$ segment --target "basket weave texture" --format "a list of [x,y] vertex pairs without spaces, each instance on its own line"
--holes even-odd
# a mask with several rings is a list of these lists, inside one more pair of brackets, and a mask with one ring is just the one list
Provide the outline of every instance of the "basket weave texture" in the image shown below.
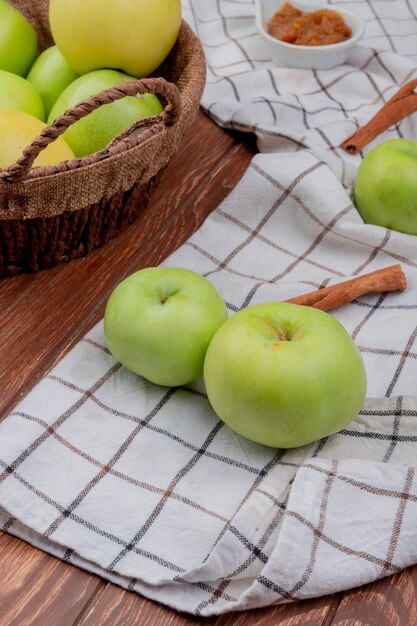
[[[196,116],[205,80],[205,59],[200,43],[184,21],[177,42],[167,59],[151,78],[132,81],[105,91],[89,99],[62,115],[25,149],[22,157],[8,168],[0,171],[0,275],[10,275],[47,268],[86,254],[105,243],[134,221],[146,205],[164,170]],[[54,166],[32,167],[33,162],[42,149],[65,131],[68,126],[95,109],[122,97],[146,92],[157,93],[165,104],[164,112],[149,119],[138,122],[116,138],[105,150],[83,158],[64,162]],[[48,0],[8,0],[27,17],[37,31],[40,51],[53,44],[48,23]]]

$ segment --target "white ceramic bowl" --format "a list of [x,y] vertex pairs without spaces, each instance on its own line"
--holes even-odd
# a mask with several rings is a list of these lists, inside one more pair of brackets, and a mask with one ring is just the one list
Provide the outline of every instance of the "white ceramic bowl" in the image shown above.
[[306,46],[290,44],[279,40],[268,33],[267,26],[273,15],[282,8],[286,0],[255,0],[256,8],[256,20],[259,33],[266,43],[272,60],[279,66],[309,69],[328,69],[344,63],[357,42],[364,35],[365,27],[362,18],[348,10],[330,5],[319,5],[289,0],[294,7],[306,12],[311,12],[321,9],[328,8],[338,12],[352,31],[352,36],[344,42],[319,46]]

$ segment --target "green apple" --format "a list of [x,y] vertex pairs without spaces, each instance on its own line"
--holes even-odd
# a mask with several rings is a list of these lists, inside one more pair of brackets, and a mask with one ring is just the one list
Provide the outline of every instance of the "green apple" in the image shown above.
[[107,303],[104,319],[104,331],[107,344],[113,356],[127,368],[154,383],[167,386],[178,386],[192,382],[202,375],[205,352],[213,335],[227,318],[227,309],[220,295],[208,280],[195,272],[182,268],[146,268],[131,275],[121,282],[112,293]]
[[177,38],[181,22],[181,0],[50,0],[49,19],[54,40],[71,67],[80,74],[103,68],[113,68],[138,77],[147,76],[159,66],[171,50]]
[[24,78],[8,71],[0,70],[0,108],[6,108],[19,110],[27,113],[43,121],[45,120],[44,106],[40,95],[32,84]]
[[[64,138],[71,147],[78,158],[104,149],[111,140],[138,120],[160,113],[163,109],[161,103],[154,94],[145,94],[141,96],[131,96],[103,106],[74,124],[65,131]],[[52,124],[54,120],[68,109],[95,94],[106,89],[134,79],[132,77],[114,70],[98,70],[81,76],[69,85],[60,95],[52,108],[48,117],[48,123]]]
[[32,66],[27,76],[27,80],[31,82],[41,96],[43,101],[46,116],[48,116],[52,107],[60,94],[79,76],[68,64],[57,47],[52,46],[41,53]]
[[25,77],[36,56],[37,44],[37,37],[33,28],[20,12],[15,9],[4,0],[0,0],[0,69],[17,74]]
[[355,205],[365,222],[378,225],[405,233],[417,235],[417,141],[399,138],[386,141],[369,151],[364,158],[358,170],[354,186]]
[[[38,119],[24,112],[11,109],[0,109],[0,167],[4,168],[9,166],[22,156],[23,151],[41,132],[46,125]],[[49,145],[39,154],[34,163],[35,166],[53,165],[63,161],[75,158],[70,148],[60,136],[54,142]]]
[[328,314],[313,308],[293,304],[268,302],[247,307],[231,317],[215,334],[206,353],[204,368],[204,379],[209,400],[219,417],[234,430],[248,439],[273,447],[291,448],[303,445],[337,432],[355,418],[364,401],[366,393],[366,374],[361,356],[350,336],[339,322]]

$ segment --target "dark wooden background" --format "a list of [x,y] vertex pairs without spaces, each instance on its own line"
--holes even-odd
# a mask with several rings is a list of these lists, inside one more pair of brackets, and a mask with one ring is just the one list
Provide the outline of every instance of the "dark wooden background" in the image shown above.
[[[16,404],[103,315],[106,301],[113,287],[127,275],[144,266],[156,265],[183,243],[230,191],[244,173],[255,151],[253,138],[224,132],[200,112],[193,128],[187,137],[182,150],[172,161],[148,207],[139,220],[124,233],[88,258],[75,261],[37,274],[0,279],[0,366],[1,418],[5,417]],[[270,625],[301,626],[353,626],[357,625],[394,626],[417,625],[417,566],[357,590],[299,603],[205,619],[182,615],[58,560],[5,533],[0,533],[0,626],[134,626],[183,626],[201,623],[219,626],[233,625],[264,626]]]

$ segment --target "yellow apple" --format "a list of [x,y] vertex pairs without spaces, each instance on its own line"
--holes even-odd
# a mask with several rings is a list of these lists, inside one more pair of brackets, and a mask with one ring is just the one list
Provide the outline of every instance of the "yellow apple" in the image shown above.
[[80,75],[98,69],[107,68],[119,70],[136,77],[145,77],[157,68],[167,56],[174,44],[178,34],[181,22],[181,0],[50,0],[49,14],[51,29],[55,42],[70,66]]
[[[0,167],[4,168],[9,166],[22,156],[24,148],[30,144],[36,136],[38,136],[46,125],[38,119],[24,112],[11,109],[0,109]],[[44,149],[36,159],[34,166],[51,165],[75,158],[71,149],[60,136],[56,140]]]

